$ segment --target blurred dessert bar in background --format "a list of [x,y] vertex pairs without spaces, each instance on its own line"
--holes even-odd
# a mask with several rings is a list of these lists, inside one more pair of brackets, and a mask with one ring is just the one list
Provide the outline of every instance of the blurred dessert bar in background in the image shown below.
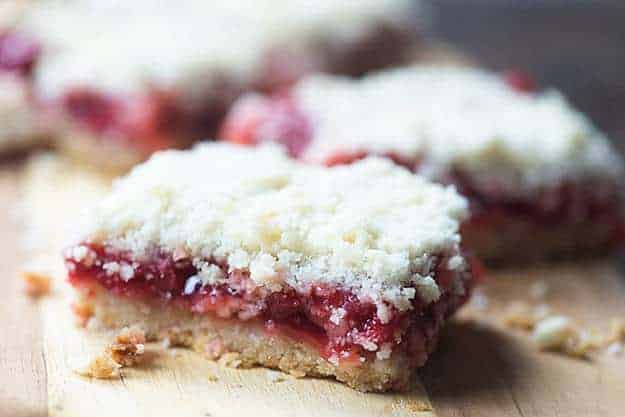
[[267,95],[249,94],[235,103],[222,128],[222,137],[235,143],[254,144],[268,141],[283,144],[292,156],[311,163],[330,165],[350,163],[369,155],[385,156],[410,170],[442,183],[454,185],[471,203],[471,217],[462,226],[464,241],[485,260],[515,262],[591,252],[600,253],[623,238],[623,206],[622,201],[623,161],[604,135],[582,114],[574,109],[560,93],[554,90],[534,91],[532,81],[517,74],[500,75],[477,69],[416,66],[384,71],[355,80],[334,76],[313,76],[301,80],[287,94]]
[[408,0],[366,0],[356,1],[321,0],[311,3],[304,0],[211,1],[185,0],[172,3],[152,0],[113,3],[83,0],[31,2],[11,30],[5,31],[4,36],[14,40],[2,44],[0,51],[0,70],[18,73],[31,83],[32,96],[54,130],[63,149],[89,162],[116,169],[128,167],[159,149],[185,147],[196,141],[213,136],[227,108],[238,95],[247,90],[275,91],[286,87],[305,74],[319,71],[358,76],[370,70],[404,62],[419,50],[419,36],[416,27],[419,3]]

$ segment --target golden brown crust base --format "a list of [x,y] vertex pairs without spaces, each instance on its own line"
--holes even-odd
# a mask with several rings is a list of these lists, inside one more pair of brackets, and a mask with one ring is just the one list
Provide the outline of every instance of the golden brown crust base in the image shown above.
[[405,390],[409,388],[412,370],[405,354],[394,353],[389,359],[383,360],[377,359],[355,364],[342,363],[338,366],[321,357],[315,348],[289,338],[267,333],[260,323],[219,319],[211,315],[196,315],[184,310],[167,307],[152,308],[147,304],[116,297],[101,289],[92,289],[88,291],[82,291],[79,303],[84,306],[89,305],[94,316],[89,325],[117,328],[134,325],[143,329],[150,340],[164,340],[170,345],[188,347],[206,355],[211,359],[217,359],[236,352],[237,365],[244,367],[259,365],[280,370],[294,374],[318,377],[333,377],[355,389],[366,392],[371,391]]

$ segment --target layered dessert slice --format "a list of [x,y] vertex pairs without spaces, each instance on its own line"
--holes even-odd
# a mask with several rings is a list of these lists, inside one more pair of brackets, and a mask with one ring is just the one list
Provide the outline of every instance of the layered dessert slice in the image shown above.
[[378,73],[358,80],[327,76],[312,76],[301,81],[286,94],[270,96],[248,95],[234,105],[222,129],[222,137],[236,143],[255,144],[268,141],[283,144],[292,156],[311,163],[331,165],[352,162],[369,155],[384,156],[413,171],[445,184],[453,184],[470,201],[471,217],[462,225],[464,241],[483,258],[492,261],[534,260],[577,253],[600,252],[622,239],[623,211],[622,199],[623,161],[605,137],[557,91],[534,91],[532,80],[518,73],[494,74],[479,69],[416,66]]
[[81,320],[110,327],[138,325],[151,337],[189,346],[212,357],[237,354],[242,365],[258,364],[300,374],[333,377],[361,391],[407,390],[413,369],[422,366],[435,346],[442,323],[466,300],[474,283],[470,264],[461,251],[460,222],[467,213],[466,201],[452,188],[433,184],[382,159],[373,157],[349,166],[326,168],[295,162],[273,147],[252,148],[215,143],[197,146],[191,151],[161,151],[115,184],[111,192],[88,217],[82,239],[64,253],[70,281],[81,297],[75,308]]
[[44,46],[34,74],[34,94],[55,124],[64,148],[92,164],[99,163],[112,168],[129,166],[157,150],[167,148],[183,148],[200,139],[213,135],[229,105],[242,91],[251,90],[273,91],[282,88],[310,71],[326,71],[352,75],[404,61],[416,45],[415,6],[410,0],[370,0],[355,2],[318,0],[312,8],[307,0],[287,1],[270,0],[214,2],[187,0],[171,3],[154,0],[114,3],[73,0],[65,2],[37,2],[29,9],[18,26],[24,35],[38,40]]

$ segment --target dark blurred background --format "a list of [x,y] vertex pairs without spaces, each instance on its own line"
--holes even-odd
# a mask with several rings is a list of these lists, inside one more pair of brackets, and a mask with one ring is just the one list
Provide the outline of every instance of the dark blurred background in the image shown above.
[[426,30],[433,36],[459,46],[485,66],[496,70],[514,68],[525,70],[534,76],[540,87],[554,86],[563,91],[577,107],[586,113],[607,133],[617,141],[621,149],[625,149],[625,0],[604,1],[552,0],[427,0],[432,21]]

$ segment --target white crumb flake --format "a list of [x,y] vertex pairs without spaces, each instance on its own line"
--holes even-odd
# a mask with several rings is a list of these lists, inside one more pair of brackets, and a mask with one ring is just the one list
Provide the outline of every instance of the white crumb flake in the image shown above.
[[[130,251],[137,259],[156,248],[172,252],[182,247],[199,270],[197,280],[187,282],[189,292],[199,284],[225,282],[226,273],[203,259],[228,260],[230,267],[249,271],[252,282],[274,291],[286,285],[304,292],[317,282],[331,283],[353,290],[359,297],[376,302],[381,319],[388,313],[387,303],[402,311],[412,308],[411,300],[418,296],[427,302],[436,301],[441,292],[431,275],[434,255],[459,256],[459,224],[467,215],[467,203],[453,188],[433,184],[381,158],[370,158],[352,165],[327,169],[292,161],[275,147],[247,148],[224,144],[204,144],[190,151],[169,151],[159,153],[115,184],[111,193],[88,216],[90,225],[84,235],[84,240]],[[120,268],[124,266],[107,265],[104,269]]]
[[363,151],[382,154],[394,153],[420,161],[420,172],[435,179],[441,179],[455,169],[471,174],[478,185],[483,178],[485,187],[495,176],[508,190],[529,192],[539,187],[586,175],[602,175],[617,180],[623,172],[623,163],[606,138],[596,129],[588,118],[573,108],[561,94],[552,90],[534,94],[519,93],[507,85],[501,77],[480,69],[441,67],[422,65],[380,72],[357,80],[323,75],[313,76],[299,82],[294,89],[294,99],[313,124],[314,138],[302,157],[312,162],[322,162],[338,153]]
[[366,34],[375,25],[384,24],[396,27],[408,27],[409,18],[416,5],[411,0],[316,0],[313,8],[308,0],[244,0],[222,1],[186,0],[167,2],[156,0],[135,0],[124,2],[91,1],[39,2],[22,20],[23,29],[45,41],[45,51],[35,75],[40,92],[49,98],[79,84],[116,92],[126,93],[144,89],[146,85],[207,87],[225,73],[235,78],[251,79],[263,56],[270,49],[279,47],[290,49],[310,48],[321,40],[348,42]]
[[341,321],[345,316],[346,314],[346,310],[342,308],[339,307],[332,310],[332,313],[330,317],[330,322],[331,322],[336,325],[339,325]]
[[123,280],[127,282],[128,281],[134,277],[134,268],[130,265],[126,264],[122,264],[120,267],[119,274],[122,279]]
[[105,272],[107,276],[112,276],[118,274],[120,270],[120,264],[117,262],[107,262],[102,265],[102,268]]
[[441,294],[440,289],[432,277],[425,277],[417,282],[417,288],[422,298],[428,303],[438,300]]
[[77,262],[82,262],[85,258],[86,257],[89,250],[86,246],[82,245],[78,245],[71,248],[70,249],[70,258]]
[[103,264],[102,268],[108,276],[119,275],[122,280],[127,281],[131,280],[134,276],[134,267],[126,263],[121,263],[112,261],[114,262],[108,262]]
[[225,275],[223,271],[216,265],[203,261],[194,261],[194,266],[199,270],[197,275],[202,285],[206,285],[213,284],[223,281]]
[[576,331],[573,324],[569,318],[564,316],[552,316],[538,322],[534,329],[532,336],[534,341],[540,349],[561,349],[576,333]]

